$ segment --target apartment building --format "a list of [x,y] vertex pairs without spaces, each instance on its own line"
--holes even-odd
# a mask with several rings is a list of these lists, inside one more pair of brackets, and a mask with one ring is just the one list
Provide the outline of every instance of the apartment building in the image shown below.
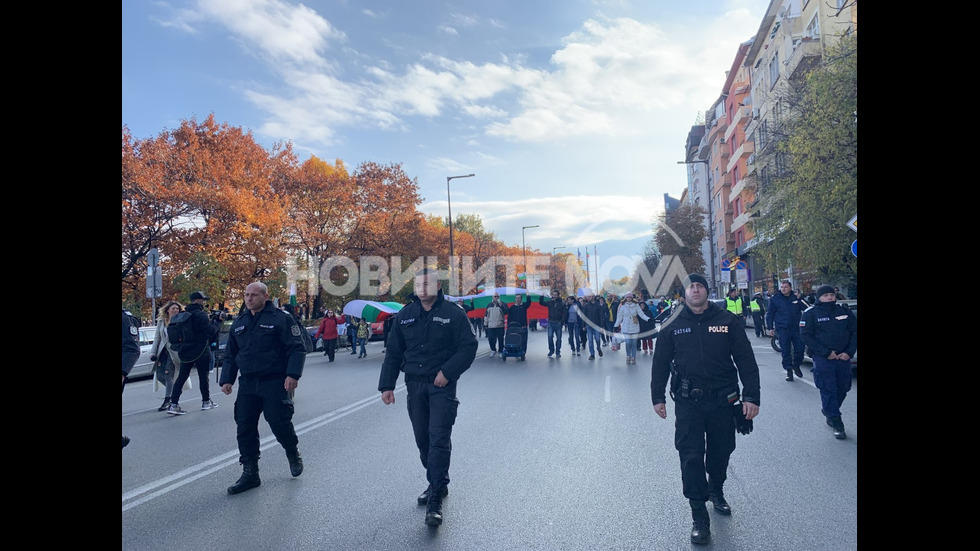
[[[749,292],[773,290],[773,279],[789,277],[798,286],[791,266],[783,267],[778,274],[767,273],[752,250],[773,236],[756,235],[751,222],[764,214],[761,202],[769,180],[786,169],[786,160],[775,151],[781,123],[794,114],[785,100],[792,85],[804,77],[807,71],[822,62],[825,51],[843,36],[856,33],[857,0],[771,0],[755,36],[738,47],[719,97],[706,113],[703,132],[690,132],[685,145],[689,190],[693,201],[706,191],[709,197],[707,223],[710,235],[705,252],[705,263],[712,267],[712,283],[723,292],[735,283],[734,262],[747,269]],[[699,136],[700,140],[695,148],[693,142]]]

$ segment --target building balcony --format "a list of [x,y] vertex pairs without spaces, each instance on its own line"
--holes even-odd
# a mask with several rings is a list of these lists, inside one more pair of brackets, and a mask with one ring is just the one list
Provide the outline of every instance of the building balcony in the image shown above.
[[741,214],[733,219],[731,227],[731,231],[734,232],[743,227],[751,218],[751,213],[746,211]]
[[735,197],[742,193],[741,192],[747,188],[751,189],[754,185],[754,178],[746,176],[740,179],[731,189],[730,193],[730,197]]
[[802,74],[820,62],[822,55],[822,46],[819,40],[808,38],[802,38],[794,41],[795,46],[793,51],[785,61],[785,70],[789,78],[796,78],[802,76]]
[[736,110],[736,112],[731,122],[725,132],[725,140],[730,141],[736,130],[741,126],[751,121],[752,114],[752,110],[751,106],[742,106]]
[[726,231],[725,234],[725,242],[734,244],[735,242],[735,237],[733,232],[731,231]]
[[729,160],[727,167],[727,171],[731,172],[735,167],[739,160],[746,158],[754,152],[754,142],[750,141],[744,141],[736,150]]
[[752,176],[756,172],[757,168],[756,162],[756,157],[755,152],[747,157],[746,164],[746,176]]

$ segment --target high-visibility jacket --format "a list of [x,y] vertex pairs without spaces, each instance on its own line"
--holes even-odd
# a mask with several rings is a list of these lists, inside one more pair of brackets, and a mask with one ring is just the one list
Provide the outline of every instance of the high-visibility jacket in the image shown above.
[[737,315],[742,315],[742,301],[740,297],[733,299],[729,297],[726,297],[727,310]]
[[761,300],[760,298],[755,298],[757,299],[753,299],[750,303],[751,310],[753,313],[756,312],[761,312],[762,310],[762,305],[760,304]]

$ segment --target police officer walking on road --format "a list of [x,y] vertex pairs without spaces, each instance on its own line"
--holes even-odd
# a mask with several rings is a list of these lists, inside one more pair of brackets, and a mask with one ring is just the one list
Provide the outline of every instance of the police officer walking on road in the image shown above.
[[220,380],[221,389],[224,394],[230,395],[237,376],[239,387],[234,409],[238,445],[243,472],[238,481],[227,489],[229,494],[237,494],[260,485],[258,462],[260,455],[260,441],[258,429],[259,416],[263,413],[273,433],[286,452],[291,475],[297,478],[303,471],[303,463],[297,448],[298,440],[292,421],[294,410],[291,394],[296,388],[305,364],[306,350],[302,335],[303,330],[290,314],[275,307],[269,296],[267,285],[254,281],[246,287],[245,304],[247,309],[237,316],[230,329]]
[[846,439],[845,429],[841,417],[840,407],[851,387],[852,377],[851,359],[856,352],[857,342],[857,325],[856,316],[847,308],[837,304],[837,295],[833,287],[823,284],[816,291],[817,304],[803,312],[800,326],[802,339],[811,352],[814,365],[812,372],[815,386],[820,390],[822,408],[827,424],[834,429],[834,434],[837,439]]
[[766,325],[769,330],[770,336],[777,336],[782,355],[782,365],[786,372],[786,381],[794,381],[794,374],[800,378],[804,377],[801,368],[804,357],[804,347],[800,332],[799,323],[806,303],[793,292],[791,282],[783,280],[780,285],[780,293],[775,294],[770,300],[769,307],[765,315]]
[[[124,391],[127,376],[138,360],[141,353],[140,347],[138,343],[138,327],[131,313],[123,307],[122,312],[122,379],[121,392]],[[124,448],[129,444],[130,440],[129,436],[122,435],[122,448]]]
[[394,391],[400,370],[405,373],[408,411],[422,464],[426,471],[428,487],[417,499],[418,505],[427,504],[425,524],[436,527],[443,522],[442,501],[448,493],[450,459],[452,446],[451,435],[459,404],[456,394],[457,381],[475,359],[478,343],[464,311],[444,299],[437,270],[425,267],[415,274],[415,292],[410,303],[396,314],[379,380],[379,388],[384,405],[395,403]]
[[[670,393],[675,405],[675,447],[679,453],[684,497],[689,499],[693,520],[691,543],[704,544],[710,541],[710,519],[705,502],[711,500],[716,511],[723,515],[731,515],[731,508],[725,498],[723,489],[730,457],[736,446],[735,437],[736,429],[745,434],[751,431],[751,420],[758,414],[760,399],[759,369],[742,321],[734,314],[708,301],[708,282],[701,274],[690,274],[686,282],[685,305],[674,321],[661,328],[653,356],[651,387],[653,407],[656,414],[665,420],[667,415],[665,391],[669,376],[671,387]],[[736,416],[745,418],[738,426]]]

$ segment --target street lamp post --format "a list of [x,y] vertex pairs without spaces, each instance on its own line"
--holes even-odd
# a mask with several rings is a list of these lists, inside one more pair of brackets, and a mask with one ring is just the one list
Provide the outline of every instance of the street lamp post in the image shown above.
[[525,277],[524,288],[527,289],[527,282],[528,276],[527,272],[526,255],[526,247],[524,234],[524,230],[531,228],[536,228],[540,225],[533,225],[529,226],[522,226],[522,245],[524,264],[525,273]]
[[450,277],[451,281],[454,281],[454,264],[453,259],[454,253],[453,230],[451,208],[450,183],[451,179],[472,177],[476,175],[471,173],[472,174],[465,175],[451,176],[447,177],[447,200],[449,215],[449,225],[450,253],[449,257],[450,267]]
[[553,251],[552,255],[554,256],[556,250],[560,248],[561,249],[567,248],[564,246],[560,246],[558,247],[553,247]]

